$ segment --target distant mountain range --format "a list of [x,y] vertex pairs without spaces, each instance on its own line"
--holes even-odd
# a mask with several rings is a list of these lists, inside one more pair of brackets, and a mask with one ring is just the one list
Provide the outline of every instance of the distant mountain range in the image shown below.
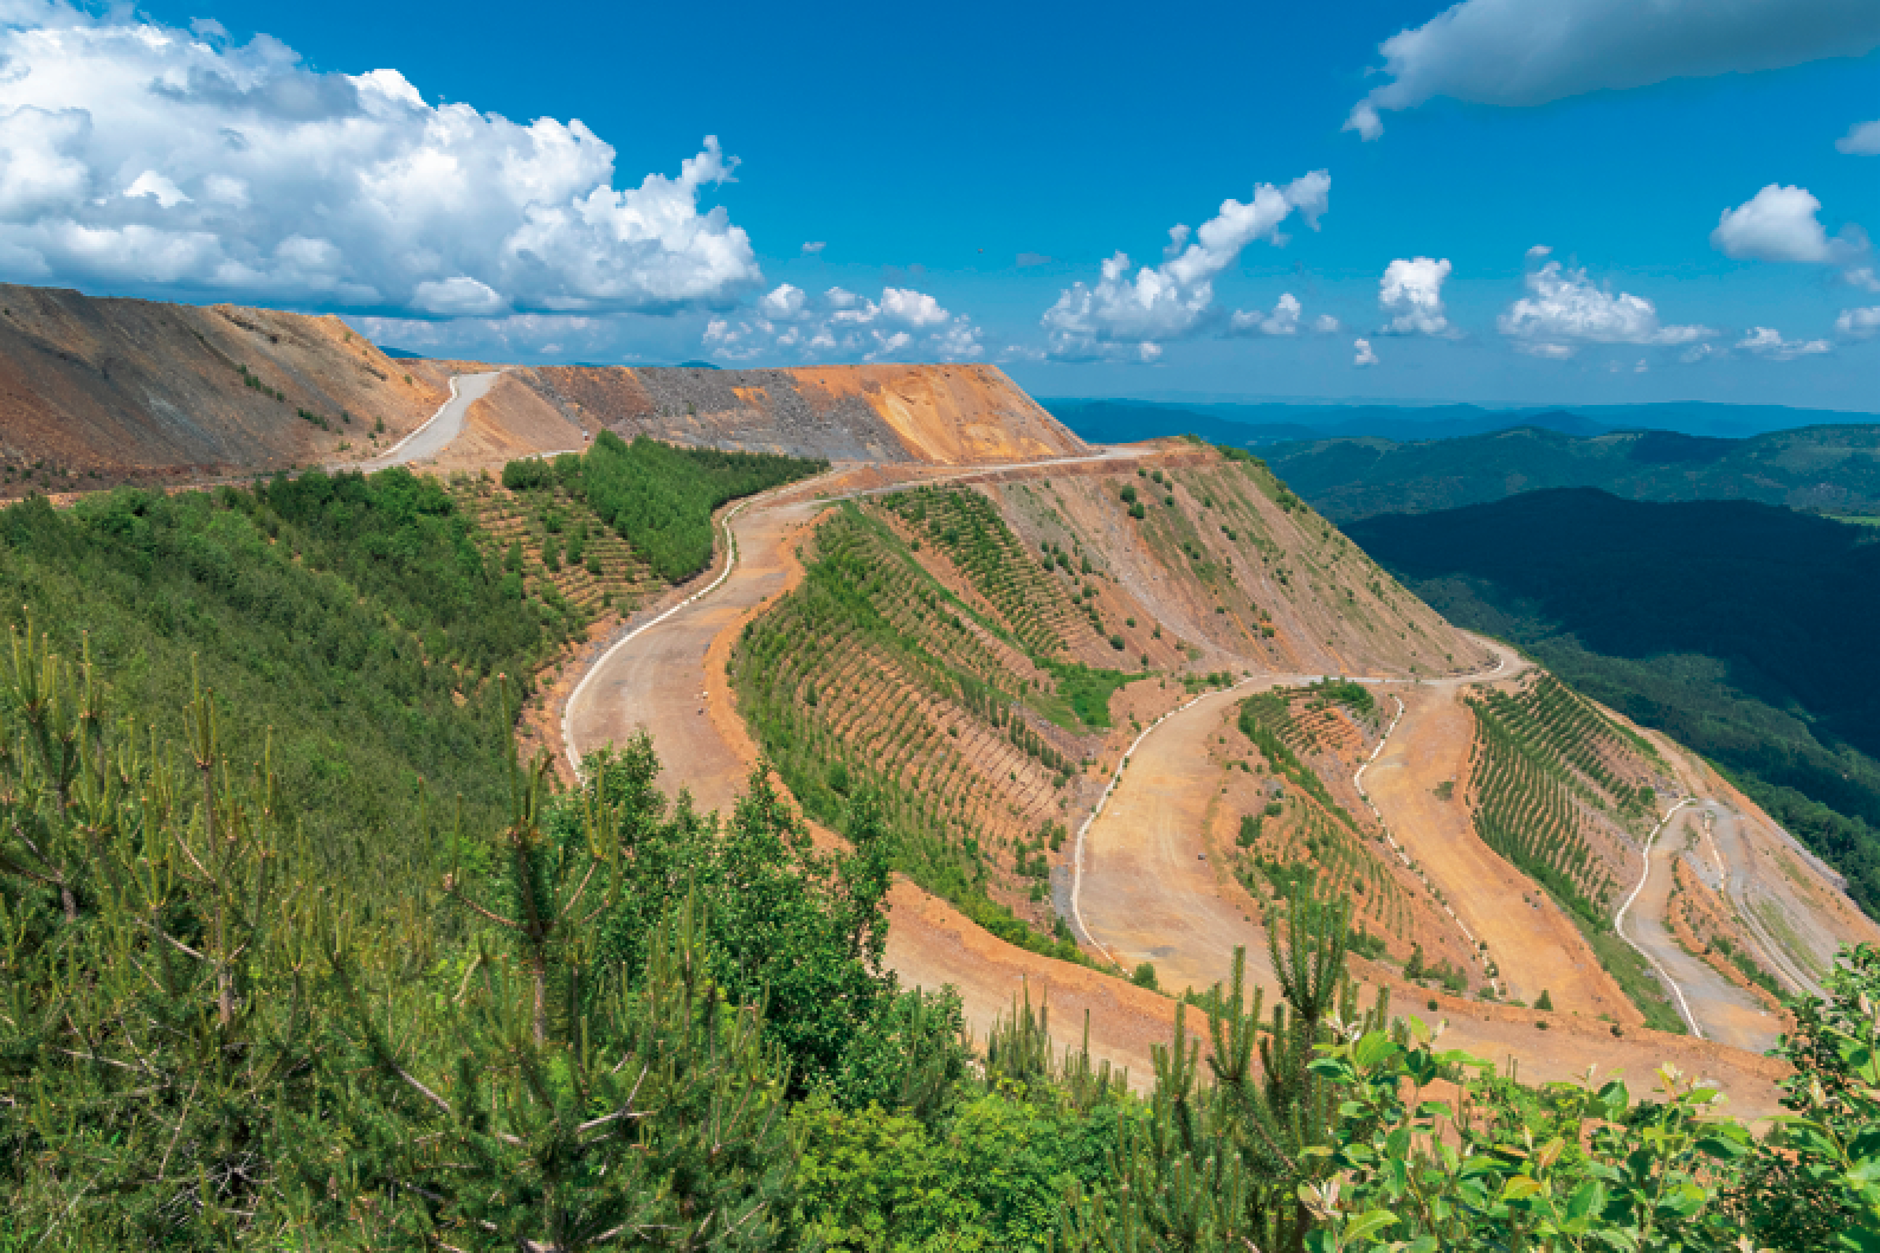
[[1623,432],[1581,437],[1529,426],[1488,434],[1410,444],[1381,439],[1337,439],[1275,445],[1259,450],[1278,475],[1319,510],[1340,523],[1387,513],[1423,513],[1487,502],[1542,488],[1595,487],[1627,499],[1650,501],[1748,500],[1817,513],[1880,513],[1880,424],[1822,426],[1774,432],[1738,440],[1691,436],[1665,431]]
[[1379,438],[1405,442],[1460,438],[1528,426],[1576,435],[1595,435],[1621,430],[1659,430],[1700,437],[1737,438],[1803,427],[1880,421],[1880,415],[1771,406],[1695,403],[1490,409],[1464,404],[1428,405],[1269,403],[1167,403],[1128,399],[1043,399],[1040,403],[1084,438],[1098,442],[1127,442],[1190,433],[1214,442],[1252,448],[1274,443],[1346,438]]

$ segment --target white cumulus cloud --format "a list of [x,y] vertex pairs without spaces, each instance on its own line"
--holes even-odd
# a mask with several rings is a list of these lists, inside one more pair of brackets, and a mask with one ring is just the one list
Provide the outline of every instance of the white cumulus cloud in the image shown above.
[[1817,217],[1821,202],[1803,187],[1769,184],[1743,205],[1723,210],[1711,237],[1712,246],[1733,258],[1812,263],[1843,264],[1866,254],[1869,244],[1860,228],[1849,223],[1837,237],[1829,237]]
[[1162,264],[1133,270],[1129,256],[1120,251],[1102,263],[1098,280],[1093,286],[1080,282],[1065,290],[1042,318],[1052,356],[1064,359],[1116,358],[1152,361],[1160,356],[1160,344],[1193,335],[1215,318],[1213,283],[1255,239],[1277,244],[1286,242],[1278,227],[1296,211],[1313,230],[1328,204],[1330,177],[1323,170],[1309,173],[1284,186],[1258,184],[1250,201],[1225,200],[1216,216],[1194,230],[1182,224],[1172,228]]
[[1827,57],[1861,56],[1880,45],[1880,7],[1869,0],[1463,0],[1418,28],[1403,30],[1380,45],[1389,82],[1374,89],[1354,107],[1345,125],[1368,141],[1382,134],[1382,112],[1410,109],[1438,96],[1499,106],[1531,106],[1594,91],[1632,88],[1668,80],[1783,68]]
[[712,318],[704,334],[703,344],[711,354],[729,361],[788,358],[820,362],[847,360],[957,360],[978,358],[984,354],[983,333],[967,316],[950,314],[930,293],[887,286],[876,301],[835,286],[815,298],[785,282],[764,295],[748,313]]
[[1294,335],[1298,332],[1303,308],[1299,301],[1289,293],[1282,293],[1269,313],[1262,313],[1256,310],[1236,310],[1231,316],[1229,325],[1231,333],[1252,335],[1285,336]]
[[1379,333],[1399,335],[1419,334],[1452,338],[1460,334],[1448,323],[1440,289],[1453,268],[1448,260],[1417,257],[1409,259],[1394,259],[1388,266],[1380,282],[1379,306],[1391,319]]
[[1373,365],[1378,363],[1379,359],[1375,354],[1368,339],[1358,337],[1354,342],[1354,357],[1353,364],[1360,367]]
[[[1527,295],[1511,304],[1497,319],[1498,330],[1512,341],[1516,349],[1530,355],[1552,359],[1568,358],[1583,344],[1691,345],[1715,337],[1719,332],[1699,325],[1664,325],[1651,300],[1594,284],[1583,269],[1567,269],[1558,261],[1546,260],[1526,275]],[[1530,257],[1545,258],[1546,253],[1530,251]]]
[[578,120],[519,123],[460,104],[431,104],[395,69],[351,75],[310,70],[292,49],[265,35],[236,46],[212,22],[188,31],[137,18],[127,5],[96,14],[57,0],[11,0],[0,13],[0,269],[10,278],[444,317],[503,312],[657,312],[726,305],[762,279],[748,236],[700,197],[730,179],[736,164],[712,138],[672,176],[656,173],[617,187],[614,149]]
[[1835,328],[1838,334],[1847,339],[1864,340],[1880,335],[1880,306],[1846,308],[1836,319]]
[[1880,155],[1880,120],[1854,124],[1845,135],[1836,141],[1836,149],[1844,154],[1857,155]]
[[1738,350],[1776,361],[1789,361],[1803,356],[1823,354],[1831,351],[1832,345],[1826,340],[1819,339],[1808,341],[1786,340],[1776,329],[1765,327],[1754,327],[1734,346]]

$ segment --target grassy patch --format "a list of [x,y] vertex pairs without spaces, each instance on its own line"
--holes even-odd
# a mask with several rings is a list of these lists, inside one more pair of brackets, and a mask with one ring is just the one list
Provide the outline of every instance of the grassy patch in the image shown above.
[[1111,726],[1109,704],[1111,696],[1118,688],[1144,676],[1103,669],[1095,669],[1082,664],[1047,661],[1043,665],[1057,678],[1057,693],[1068,705],[1079,721],[1089,728],[1104,729]]

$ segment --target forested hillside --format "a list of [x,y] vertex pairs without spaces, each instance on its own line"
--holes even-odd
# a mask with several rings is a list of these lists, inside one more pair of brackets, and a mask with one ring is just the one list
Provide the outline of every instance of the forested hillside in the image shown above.
[[1623,498],[1646,501],[1745,500],[1817,512],[1880,513],[1880,425],[1817,426],[1732,439],[1691,436],[1660,430],[1636,430],[1586,435],[1530,426],[1461,438],[1400,442],[1377,438],[1345,438],[1277,444],[1259,450],[1277,474],[1316,508],[1340,524],[1385,513],[1424,513],[1495,501],[1519,493],[1552,488],[1592,487]]
[[1493,504],[1418,516],[1381,516],[1351,525],[1351,536],[1453,622],[1513,640],[1589,696],[1692,747],[1736,774],[1763,807],[1847,875],[1852,894],[1870,914],[1880,909],[1880,662],[1873,647],[1873,623],[1880,620],[1880,548],[1871,530],[1745,502],[1643,504],[1582,490],[1531,493]]

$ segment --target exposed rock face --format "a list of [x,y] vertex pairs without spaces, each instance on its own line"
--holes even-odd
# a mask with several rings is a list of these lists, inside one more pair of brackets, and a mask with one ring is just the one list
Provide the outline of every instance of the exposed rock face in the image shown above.
[[[65,290],[0,285],[0,465],[15,471],[41,463],[88,478],[165,478],[259,471],[309,464],[336,454],[342,441],[364,451],[377,421],[385,422],[380,444],[388,444],[427,419],[445,399],[443,391],[403,368],[335,317],[316,317],[230,306],[198,307],[136,300],[96,299]],[[325,421],[326,430],[301,412]]]
[[548,400],[585,427],[605,426],[628,438],[641,434],[677,442],[751,451],[774,451],[839,460],[971,464],[1021,461],[1083,452],[1087,446],[1035,403],[995,367],[980,365],[862,365],[752,370],[715,370],[698,368],[542,367],[519,372]]

